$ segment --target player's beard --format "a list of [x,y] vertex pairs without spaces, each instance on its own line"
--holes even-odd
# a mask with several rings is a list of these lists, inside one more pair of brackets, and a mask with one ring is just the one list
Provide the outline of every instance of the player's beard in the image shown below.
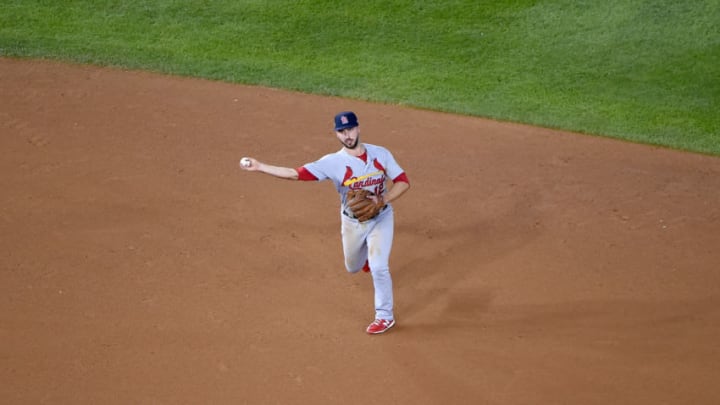
[[348,149],[352,150],[356,148],[359,144],[359,134],[356,138],[354,143],[350,146],[349,146],[344,142],[342,142],[343,146]]

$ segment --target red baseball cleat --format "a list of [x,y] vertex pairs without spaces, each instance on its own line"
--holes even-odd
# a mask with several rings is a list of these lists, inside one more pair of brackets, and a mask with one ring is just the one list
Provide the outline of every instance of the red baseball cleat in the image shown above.
[[395,325],[395,321],[393,320],[379,319],[375,319],[367,328],[366,330],[368,334],[380,334],[385,332],[391,328]]

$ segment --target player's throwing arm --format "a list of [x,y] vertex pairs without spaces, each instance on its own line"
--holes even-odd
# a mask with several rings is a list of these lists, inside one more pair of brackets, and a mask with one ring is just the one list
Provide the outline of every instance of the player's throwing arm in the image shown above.
[[251,157],[243,157],[239,163],[240,168],[247,171],[258,171],[280,178],[292,180],[298,180],[298,173],[295,169],[284,167],[274,166],[263,163]]

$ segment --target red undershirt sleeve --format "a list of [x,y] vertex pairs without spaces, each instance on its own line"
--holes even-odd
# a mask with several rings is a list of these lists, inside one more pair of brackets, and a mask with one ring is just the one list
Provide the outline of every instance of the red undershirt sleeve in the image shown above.
[[409,184],[409,180],[406,174],[404,172],[402,173],[394,179],[393,180],[394,183],[401,182],[405,182],[405,183]]
[[303,166],[302,166],[295,169],[298,173],[298,180],[303,181],[316,181],[319,179],[309,171]]

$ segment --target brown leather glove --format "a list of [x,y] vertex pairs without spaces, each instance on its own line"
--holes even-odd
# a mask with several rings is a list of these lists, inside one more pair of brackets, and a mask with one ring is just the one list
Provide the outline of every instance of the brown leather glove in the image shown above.
[[375,195],[374,194],[364,189],[360,189],[358,190],[351,190],[347,193],[346,202],[346,206],[351,210],[353,215],[361,222],[364,222],[377,216],[381,210],[386,206],[382,198],[378,196],[376,204],[371,197]]

